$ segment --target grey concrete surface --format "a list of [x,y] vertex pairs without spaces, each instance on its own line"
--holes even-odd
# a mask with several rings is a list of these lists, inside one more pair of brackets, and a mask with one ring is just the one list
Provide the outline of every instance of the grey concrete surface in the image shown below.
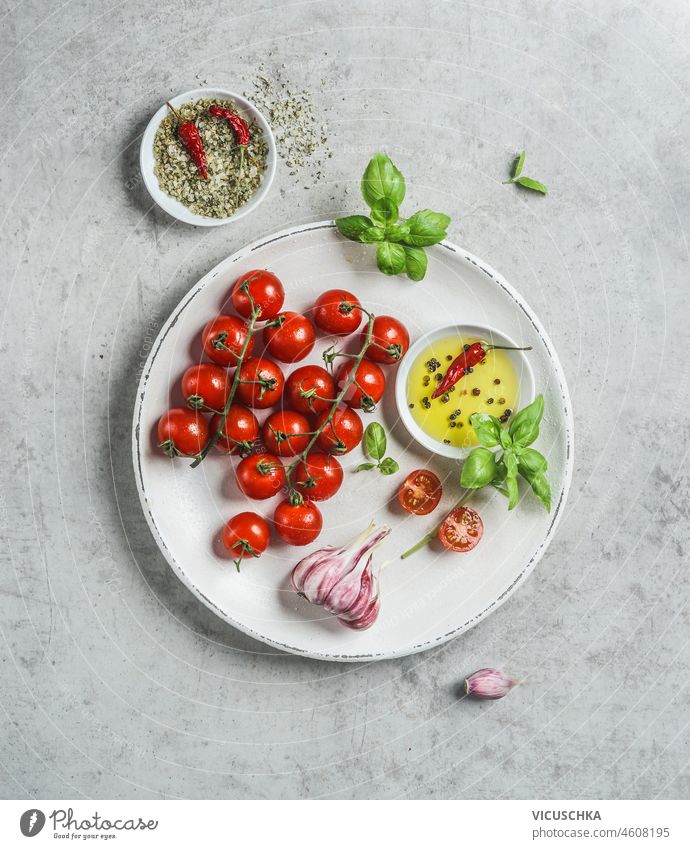
[[[690,7],[679,0],[448,2],[185,2],[3,1],[1,38],[2,162],[2,445],[0,616],[0,794],[4,797],[435,797],[681,797],[687,795],[688,545],[690,518],[690,350],[688,110]],[[440,649],[402,660],[355,667],[313,662],[272,652],[218,621],[173,578],[148,531],[137,500],[130,460],[130,423],[137,379],[152,339],[174,304],[205,271],[242,244],[287,225],[356,211],[359,174],[372,151],[386,148],[408,177],[410,201],[452,214],[451,237],[501,270],[536,308],[562,355],[574,402],[578,441],[575,478],[565,519],[538,571],[512,599],[476,629]],[[309,167],[292,176],[282,162],[272,196],[257,214],[231,227],[203,231],[183,226],[152,207],[138,176],[138,138],[162,99],[206,80],[245,90],[261,62],[311,92],[333,153],[315,184]],[[467,703],[458,690],[463,676],[482,665],[498,665],[529,681],[501,703]],[[502,184],[514,153],[527,148],[525,172],[549,184],[546,199]]]

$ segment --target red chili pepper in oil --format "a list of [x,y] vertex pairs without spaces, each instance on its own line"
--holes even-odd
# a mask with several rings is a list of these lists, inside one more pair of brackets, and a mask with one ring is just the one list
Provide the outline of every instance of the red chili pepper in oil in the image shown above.
[[179,139],[196,166],[202,179],[208,179],[207,168],[207,161],[202,139],[198,129],[194,121],[183,121],[179,112],[168,102],[166,102],[168,106],[174,114],[178,122],[178,126],[177,131]]
[[432,393],[431,398],[435,399],[446,393],[465,375],[472,372],[474,367],[482,361],[490,350],[531,350],[531,347],[519,348],[504,346],[485,345],[479,341],[469,345],[465,345],[462,353],[452,361],[443,379]]

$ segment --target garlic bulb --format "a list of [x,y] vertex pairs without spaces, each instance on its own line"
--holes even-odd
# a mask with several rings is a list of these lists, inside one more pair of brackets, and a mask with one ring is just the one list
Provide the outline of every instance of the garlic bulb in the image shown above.
[[482,668],[465,679],[465,691],[468,696],[479,699],[493,700],[502,698],[508,694],[512,688],[521,682],[510,678],[499,670],[490,668]]
[[384,525],[377,529],[373,523],[349,545],[341,548],[330,546],[318,550],[308,555],[294,567],[291,577],[293,589],[313,604],[322,606],[348,628],[360,630],[370,627],[376,620],[379,610],[378,578],[372,571],[372,549],[381,543],[392,531]]

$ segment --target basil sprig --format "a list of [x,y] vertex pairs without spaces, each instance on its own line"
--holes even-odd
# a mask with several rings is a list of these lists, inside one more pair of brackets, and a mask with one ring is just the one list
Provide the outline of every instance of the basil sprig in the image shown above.
[[335,223],[339,231],[345,238],[367,244],[378,244],[376,256],[378,268],[385,274],[396,275],[405,272],[410,279],[417,281],[424,279],[427,268],[427,257],[424,248],[436,244],[446,238],[450,217],[425,208],[406,219],[400,217],[399,207],[404,199],[406,190],[404,177],[386,154],[376,153],[367,166],[361,181],[361,189],[364,200],[370,208],[370,216],[354,215],[336,219]]
[[[544,408],[543,396],[539,395],[532,403],[517,413],[512,420],[508,430],[504,430],[497,418],[488,414],[476,413],[469,418],[481,446],[473,450],[464,462],[461,477],[461,485],[468,489],[478,489],[491,485],[508,498],[508,509],[512,510],[519,501],[518,477],[523,477],[549,512],[551,508],[551,490],[546,475],[548,465],[544,455],[529,446],[537,439]],[[501,450],[495,453],[489,449],[497,447]]]
[[399,465],[395,460],[390,457],[385,457],[387,445],[387,438],[383,427],[378,422],[371,422],[365,430],[363,442],[365,453],[376,462],[368,462],[360,464],[355,470],[356,472],[378,468],[381,474],[385,475],[389,475],[393,474],[399,470]]
[[515,183],[528,189],[539,192],[545,195],[547,194],[547,187],[539,181],[529,177],[522,176],[522,173],[526,152],[524,149],[515,160],[513,174],[511,178],[503,183],[508,184]]

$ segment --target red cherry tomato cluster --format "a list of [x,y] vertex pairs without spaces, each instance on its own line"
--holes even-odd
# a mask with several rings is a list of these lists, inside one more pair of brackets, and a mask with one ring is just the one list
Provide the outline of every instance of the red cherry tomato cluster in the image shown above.
[[[181,391],[188,408],[169,409],[158,422],[158,446],[170,456],[192,457],[196,466],[212,447],[227,455],[241,455],[234,472],[238,489],[250,499],[265,500],[288,491],[273,512],[273,528],[284,542],[302,547],[316,540],[324,523],[317,503],[333,497],[340,489],[345,474],[337,457],[351,451],[362,441],[364,426],[358,410],[370,411],[385,393],[386,377],[381,365],[398,362],[409,348],[409,333],[397,319],[389,316],[372,317],[353,293],[338,288],[321,293],[306,315],[284,309],[285,289],[274,273],[264,270],[251,270],[237,279],[229,295],[235,314],[221,314],[210,320],[200,334],[206,361],[190,366],[181,378]],[[243,559],[259,556],[269,546],[271,531],[265,519],[255,512],[244,512],[232,517],[224,527],[222,539],[238,568]],[[352,337],[354,353],[331,350],[323,359],[330,367],[339,356],[344,362],[333,367],[334,375],[318,364],[297,365],[313,351],[318,330],[330,337]],[[286,377],[279,363],[289,364],[292,370]],[[261,424],[256,412],[268,411]]]

